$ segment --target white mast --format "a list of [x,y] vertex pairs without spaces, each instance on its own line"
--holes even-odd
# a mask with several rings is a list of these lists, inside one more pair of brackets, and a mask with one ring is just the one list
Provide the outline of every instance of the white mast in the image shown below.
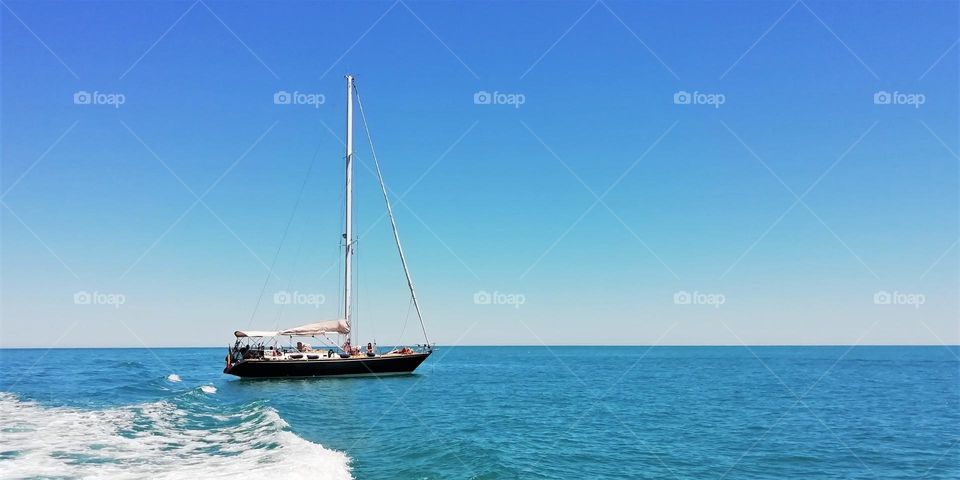
[[352,122],[353,110],[353,75],[346,75],[347,93],[346,126],[346,152],[345,159],[346,163],[345,208],[345,232],[344,236],[345,250],[344,297],[344,317],[351,331],[349,337],[352,345],[353,333],[351,321],[351,296],[353,243],[352,232],[352,170],[353,140]]

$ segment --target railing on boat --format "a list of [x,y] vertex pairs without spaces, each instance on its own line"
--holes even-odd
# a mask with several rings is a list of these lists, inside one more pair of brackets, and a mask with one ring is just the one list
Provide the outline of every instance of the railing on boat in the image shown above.
[[336,349],[301,351],[279,347],[273,347],[267,348],[262,345],[242,345],[236,344],[227,346],[228,353],[226,361],[228,365],[237,363],[243,360],[269,360],[273,359],[310,360],[316,360],[333,358],[372,357],[378,357],[389,355],[422,354],[434,351],[435,344],[419,344],[412,346],[394,347],[386,352],[381,348],[372,355],[368,353],[362,353],[358,355],[348,355],[340,349]]

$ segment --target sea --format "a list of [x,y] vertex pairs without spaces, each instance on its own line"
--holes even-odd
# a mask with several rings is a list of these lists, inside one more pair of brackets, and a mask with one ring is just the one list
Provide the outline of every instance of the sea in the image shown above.
[[413,375],[373,378],[242,380],[223,374],[225,348],[91,349],[0,349],[0,478],[81,478],[180,479],[237,478],[280,479],[565,479],[571,478],[690,479],[959,479],[960,471],[960,347],[897,347],[864,346],[794,347],[545,347],[440,347]]

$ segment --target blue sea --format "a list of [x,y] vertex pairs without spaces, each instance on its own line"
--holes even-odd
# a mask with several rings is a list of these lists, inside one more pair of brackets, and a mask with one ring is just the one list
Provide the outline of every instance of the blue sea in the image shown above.
[[225,349],[0,349],[0,478],[260,478],[363,479],[672,478],[681,479],[960,478],[960,350],[956,347],[440,347],[414,375],[379,378],[241,380],[221,374]]

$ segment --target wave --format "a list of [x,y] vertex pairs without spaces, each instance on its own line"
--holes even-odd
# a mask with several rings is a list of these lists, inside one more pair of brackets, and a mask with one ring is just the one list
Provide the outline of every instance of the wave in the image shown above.
[[160,479],[185,478],[222,478],[253,475],[271,478],[351,479],[349,459],[345,454],[308,441],[291,432],[276,410],[261,403],[248,404],[239,409],[227,411],[223,406],[186,408],[172,401],[161,401],[139,405],[97,410],[42,406],[34,402],[24,401],[9,393],[0,393],[0,465],[4,478],[44,477]]

